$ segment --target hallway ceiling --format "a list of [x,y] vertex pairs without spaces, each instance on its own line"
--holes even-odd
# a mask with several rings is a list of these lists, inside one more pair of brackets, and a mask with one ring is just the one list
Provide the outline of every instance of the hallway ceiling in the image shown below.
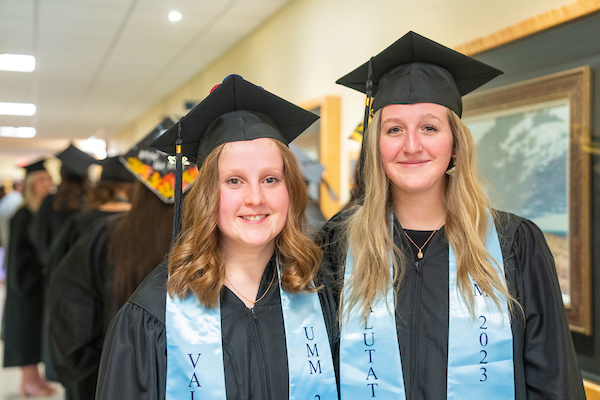
[[[34,139],[17,139],[0,137],[0,178],[6,177],[6,169],[20,162],[51,154],[63,149],[70,139],[109,138],[225,52],[276,12],[290,0],[0,0],[0,53],[35,55],[37,67],[33,73],[0,71],[0,102],[35,103],[38,112],[32,117],[0,115],[0,126],[33,126],[38,130]],[[183,19],[175,23],[168,20],[168,13],[173,10],[181,11]]]

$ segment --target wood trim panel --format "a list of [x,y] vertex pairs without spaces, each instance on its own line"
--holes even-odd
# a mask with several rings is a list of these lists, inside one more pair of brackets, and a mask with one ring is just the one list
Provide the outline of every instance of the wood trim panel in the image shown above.
[[555,27],[595,13],[600,12],[600,0],[578,0],[574,2],[548,11],[515,24],[500,30],[490,35],[476,39],[456,47],[455,50],[466,55],[471,56],[517,40],[547,29]]
[[320,205],[323,215],[328,219],[340,210],[341,206],[341,155],[340,146],[341,142],[340,111],[341,99],[337,96],[327,96],[302,103],[300,106],[308,110],[318,110],[321,117],[320,122],[321,126],[319,147],[320,151],[319,157],[321,163],[325,168],[323,175],[324,182],[321,183],[321,194]]
[[600,385],[598,384],[584,379],[583,381],[584,387],[586,394],[587,400],[600,400]]
[[[325,167],[323,178],[329,186],[329,189],[325,183],[321,183],[321,191],[322,195],[321,204],[321,209],[325,217],[329,219],[341,209],[341,164],[340,137],[341,133],[340,120],[340,98],[333,96],[326,96],[323,101],[321,118],[322,122],[323,130],[321,134],[321,161]],[[331,189],[337,198],[332,198],[327,191]]]

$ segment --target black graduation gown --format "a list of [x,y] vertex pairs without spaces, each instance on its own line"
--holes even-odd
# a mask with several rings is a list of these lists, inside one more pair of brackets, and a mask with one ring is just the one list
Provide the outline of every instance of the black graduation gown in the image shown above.
[[[44,267],[44,284],[43,291],[45,291],[48,276],[46,268],[48,268],[49,254],[52,242],[64,222],[76,212],[66,210],[62,211],[54,210],[53,205],[55,194],[49,194],[44,199],[30,225],[29,230],[30,239],[35,246],[40,261]],[[50,358],[47,340],[46,327],[47,323],[43,319],[41,328],[42,334],[42,360],[45,364],[46,379],[53,381],[58,381]]]
[[30,232],[31,237],[36,246],[40,259],[46,265],[52,242],[63,223],[76,212],[70,211],[57,211],[53,209],[53,205],[55,194],[49,194],[43,201],[31,225]]
[[[56,212],[52,209],[51,220],[56,221],[45,228],[51,228],[48,232],[52,235],[49,249],[44,260],[44,273],[46,284],[49,282],[55,269],[69,250],[88,230],[93,229],[95,223],[102,219],[114,214],[114,212],[108,212],[96,210],[79,212],[73,214],[62,212]],[[53,315],[52,316],[46,308],[44,315],[42,334],[42,359],[45,364],[48,371],[49,379],[59,382],[66,386],[67,396],[67,400],[73,400],[77,398],[72,396],[72,391],[70,387],[65,385],[56,372],[50,348],[48,336],[48,326]],[[70,264],[75,268],[78,264]],[[64,221],[58,225],[64,217]],[[46,304],[48,304],[48,298],[46,298]],[[50,201],[47,205],[51,205]]]
[[67,398],[71,400],[85,400],[94,398],[102,345],[111,320],[120,308],[114,296],[114,262],[108,253],[108,243],[113,226],[122,215],[115,215],[95,221],[95,225],[75,243],[52,272],[47,294],[47,310],[49,317],[48,333],[50,345],[50,351],[58,379],[66,388]]
[[[508,213],[499,212],[497,225],[505,266],[505,273],[510,292],[524,309],[525,321],[519,309],[511,318],[515,380],[515,394],[517,400],[534,399],[585,399],[581,376],[565,314],[553,258],[542,234],[538,227],[530,221]],[[448,245],[443,228],[436,232],[426,247],[423,258],[419,264],[419,270],[415,269],[416,253],[397,220],[395,220],[394,240],[407,256],[405,275],[401,286],[396,288],[396,322],[407,400],[447,399],[448,313]],[[334,271],[340,283],[343,279],[343,274],[346,251],[345,241],[338,236],[340,224],[350,213],[344,212],[334,216],[326,226],[320,239],[324,250],[323,268]]]
[[106,218],[118,212],[114,212],[95,210],[91,210],[77,213],[67,218],[58,231],[51,243],[46,263],[48,276],[51,274],[53,269],[58,265],[69,250],[87,231],[92,229],[97,221],[103,218]]
[[44,305],[42,266],[28,232],[33,215],[26,207],[21,207],[16,213],[11,220],[9,251],[7,255],[7,290],[3,317],[4,367],[22,366],[40,363],[41,359],[42,317]]
[[[167,269],[165,262],[152,272],[116,316],[111,325],[102,354],[96,399],[103,400],[122,398],[143,400],[152,399],[164,399],[166,379],[166,346],[165,311]],[[260,400],[271,399],[287,399],[289,390],[287,354],[280,294],[276,278],[268,293],[250,310],[225,285],[221,291],[221,320],[226,392],[228,399]],[[320,290],[319,295],[330,340],[336,337],[335,307],[330,290]],[[258,293],[264,293],[275,271],[275,264],[272,260],[265,270]]]

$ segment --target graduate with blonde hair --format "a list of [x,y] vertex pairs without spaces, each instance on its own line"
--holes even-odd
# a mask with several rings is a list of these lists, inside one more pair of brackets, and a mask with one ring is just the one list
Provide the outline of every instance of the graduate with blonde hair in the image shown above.
[[29,233],[34,218],[44,199],[54,187],[51,177],[44,165],[44,159],[24,167],[26,171],[23,193],[23,204],[17,211],[10,221],[10,241],[6,258],[6,297],[2,325],[2,338],[4,342],[3,367],[20,367],[21,377],[19,392],[20,396],[48,397],[57,391],[40,372],[38,365],[42,360],[42,315],[44,307],[44,285],[43,266]]
[[324,269],[332,268],[339,278],[340,354],[340,391],[342,400],[371,397],[402,399],[581,399],[585,397],[552,257],[541,230],[530,221],[492,208],[479,177],[475,159],[475,143],[462,119],[462,97],[502,73],[494,68],[452,50],[411,31],[362,66],[339,79],[338,83],[368,93],[367,114],[374,112],[362,143],[361,172],[362,193],[358,206],[335,216],[323,232]]

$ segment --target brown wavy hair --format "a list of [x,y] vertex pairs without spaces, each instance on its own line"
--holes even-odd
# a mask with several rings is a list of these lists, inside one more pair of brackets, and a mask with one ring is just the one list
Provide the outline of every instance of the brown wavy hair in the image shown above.
[[[169,255],[169,278],[166,286],[170,296],[184,298],[189,291],[195,294],[203,305],[215,308],[225,277],[224,256],[220,245],[219,232],[217,225],[220,196],[218,173],[218,159],[226,143],[214,149],[205,160],[193,185],[184,201],[182,227],[180,235]],[[270,139],[277,145],[283,158],[284,170],[284,178],[290,201],[286,223],[282,231],[274,240],[281,270],[281,284],[283,289],[291,293],[316,290],[313,280],[319,266],[322,255],[320,248],[302,232],[306,222],[305,211],[308,198],[306,184],[293,153],[281,141]]]
[[61,182],[58,186],[53,202],[53,209],[57,211],[66,211],[77,212],[85,209],[84,198],[89,186],[89,182],[87,177],[82,177],[71,173],[65,168],[61,166]]
[[131,199],[134,185],[132,182],[99,181],[88,189],[85,200],[85,206],[87,210],[95,210],[103,204],[109,201],[118,201],[117,196],[119,192],[124,193],[127,199]]
[[134,187],[131,204],[132,208],[115,222],[109,241],[109,253],[113,257],[115,264],[114,292],[119,305],[123,305],[151,270],[163,261],[169,250],[172,230],[173,210],[173,205],[165,203],[141,182],[137,182]]

